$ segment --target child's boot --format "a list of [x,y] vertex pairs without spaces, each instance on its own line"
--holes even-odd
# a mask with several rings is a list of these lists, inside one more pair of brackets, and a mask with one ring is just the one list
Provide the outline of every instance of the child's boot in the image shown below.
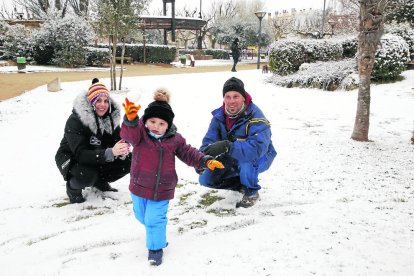
[[148,260],[151,266],[152,265],[157,266],[161,264],[162,262],[163,253],[163,249],[158,249],[160,250],[149,250],[148,259]]

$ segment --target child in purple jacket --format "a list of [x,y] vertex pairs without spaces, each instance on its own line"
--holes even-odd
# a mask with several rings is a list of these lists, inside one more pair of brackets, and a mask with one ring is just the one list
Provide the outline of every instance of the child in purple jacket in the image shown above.
[[145,109],[143,117],[139,119],[137,114],[141,106],[131,102],[126,98],[124,103],[125,115],[121,129],[121,138],[133,145],[129,190],[130,189],[135,217],[146,227],[146,244],[149,251],[148,260],[152,266],[162,264],[163,248],[167,246],[166,237],[167,214],[169,201],[174,198],[175,188],[178,180],[175,168],[175,156],[188,165],[200,170],[207,168],[211,170],[225,168],[220,162],[190,146],[177,130],[173,122],[174,114],[169,103],[169,92],[164,89],[157,89],[154,94],[154,101]]

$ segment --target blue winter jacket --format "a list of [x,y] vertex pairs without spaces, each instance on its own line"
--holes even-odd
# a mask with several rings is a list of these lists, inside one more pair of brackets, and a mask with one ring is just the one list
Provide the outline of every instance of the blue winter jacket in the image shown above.
[[251,101],[244,113],[235,123],[229,131],[226,130],[226,119],[224,114],[223,107],[217,108],[212,113],[213,117],[208,130],[202,141],[201,151],[204,151],[208,145],[221,140],[228,140],[232,142],[232,145],[228,153],[232,158],[236,159],[239,163],[250,162],[254,164],[258,164],[262,172],[268,169],[272,163],[277,153],[273,146],[271,138],[272,133],[271,132],[270,124],[259,107],[252,102]]

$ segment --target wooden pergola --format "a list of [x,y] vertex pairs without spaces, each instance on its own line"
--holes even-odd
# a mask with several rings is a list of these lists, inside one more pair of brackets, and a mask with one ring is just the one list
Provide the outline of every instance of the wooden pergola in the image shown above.
[[[163,17],[145,17],[148,19],[144,19],[143,27],[146,28],[146,26],[151,26],[152,29],[164,29],[164,44],[167,45],[167,32],[171,30],[171,37],[173,42],[175,42],[175,30],[177,29],[196,30],[201,32],[201,28],[206,24],[206,21],[196,18],[175,18],[175,0],[163,0]],[[167,18],[167,3],[171,4],[171,16]],[[200,2],[200,11],[201,9],[201,0]],[[201,10],[200,12],[200,18],[201,16]]]
[[206,21],[198,18],[186,18],[176,17],[173,19],[171,17],[161,16],[157,17],[151,16],[140,16],[140,24],[139,29],[163,29],[172,30],[173,21],[174,21],[175,29],[196,30],[200,30],[206,23]]

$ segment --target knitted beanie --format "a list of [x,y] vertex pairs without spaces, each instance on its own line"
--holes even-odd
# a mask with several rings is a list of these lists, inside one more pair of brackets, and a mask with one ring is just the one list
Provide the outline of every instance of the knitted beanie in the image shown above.
[[225,94],[225,93],[230,91],[234,91],[239,92],[245,99],[246,97],[246,92],[244,88],[244,84],[240,79],[233,77],[232,77],[225,82],[223,86],[223,98]]
[[97,82],[96,82],[89,87],[87,94],[87,99],[91,105],[95,105],[96,101],[100,98],[98,97],[104,96],[108,97],[108,100],[110,97],[109,92],[105,85],[103,83]]
[[168,123],[168,130],[171,126],[173,121],[174,116],[175,116],[170,105],[169,106],[170,93],[167,89],[159,88],[154,93],[154,102],[150,103],[144,112],[143,119],[144,125],[148,119],[153,117],[162,119]]

